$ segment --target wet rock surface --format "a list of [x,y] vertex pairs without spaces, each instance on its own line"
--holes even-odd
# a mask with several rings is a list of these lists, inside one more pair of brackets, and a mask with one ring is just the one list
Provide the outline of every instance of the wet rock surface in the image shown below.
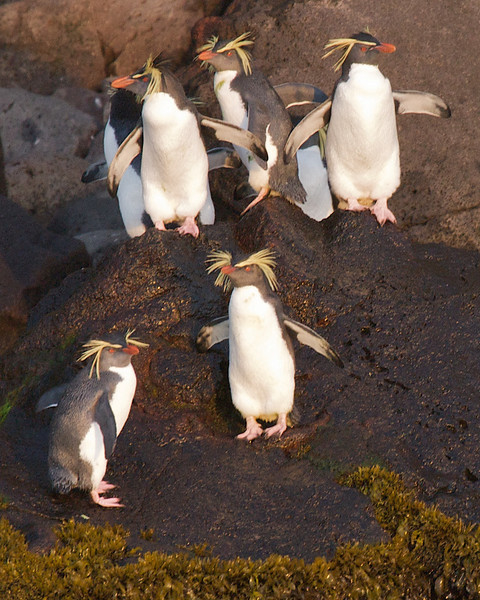
[[[132,533],[132,540],[145,548],[174,551],[180,546],[206,542],[216,555],[260,558],[274,552],[311,559],[318,554],[330,555],[340,541],[370,542],[385,539],[363,496],[336,483],[335,476],[352,465],[379,463],[402,473],[423,499],[437,502],[444,511],[473,522],[479,519],[478,413],[479,253],[429,245],[416,245],[394,226],[379,227],[372,215],[337,212],[323,223],[312,222],[294,207],[279,199],[265,201],[232,226],[223,223],[203,228],[199,240],[153,230],[120,246],[63,298],[61,287],[47,297],[54,310],[38,316],[14,355],[2,362],[3,384],[16,389],[23,385],[20,405],[11,412],[0,432],[2,471],[0,493],[13,500],[5,515],[29,533],[33,546],[44,547],[51,543],[50,524],[61,517],[87,515],[93,523],[122,522]],[[301,421],[280,439],[242,444],[233,437],[242,430],[242,420],[232,407],[228,389],[226,344],[199,355],[193,343],[202,324],[226,312],[228,299],[205,272],[205,257],[212,248],[228,248],[237,254],[268,246],[277,252],[280,295],[294,317],[321,332],[341,355],[346,367],[342,371],[306,347],[297,347],[296,403]],[[134,359],[139,384],[131,416],[120,438],[106,475],[116,486],[127,508],[109,511],[91,505],[87,498],[74,495],[60,502],[49,495],[46,468],[48,414],[32,414],[39,393],[73,375],[79,344],[95,333],[136,326],[138,337],[151,345]],[[153,529],[151,540],[142,539],[142,531]]]

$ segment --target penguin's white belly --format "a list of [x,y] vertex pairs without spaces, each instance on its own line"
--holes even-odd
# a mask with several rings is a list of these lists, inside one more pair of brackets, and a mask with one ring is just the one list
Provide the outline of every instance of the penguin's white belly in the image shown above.
[[329,180],[333,192],[339,197],[345,199],[369,198],[373,200],[390,197],[400,184],[400,173],[399,150],[394,104],[390,83],[380,72],[377,67],[370,65],[352,65],[348,80],[339,84],[335,92],[326,141],[326,156]]
[[115,367],[110,367],[110,371],[117,373],[121,377],[121,381],[117,385],[110,399],[110,405],[115,418],[116,428],[116,435],[119,435],[128,417],[135,392],[137,382],[135,372],[131,364],[126,367],[119,368]]
[[99,423],[93,422],[80,444],[79,449],[80,458],[91,465],[92,470],[91,481],[92,489],[95,490],[102,480],[107,468],[107,460],[105,456],[105,449],[103,437]]
[[188,216],[195,217],[203,206],[207,198],[208,172],[208,161],[205,147],[201,138],[196,117],[189,109],[180,110],[172,97],[164,93],[155,93],[146,99],[142,113],[144,143],[143,147],[141,176],[143,188],[145,207],[154,222],[161,221],[170,222],[176,220],[183,220]]
[[294,394],[294,361],[284,338],[273,306],[264,301],[257,287],[245,286],[233,289],[229,307],[229,324],[230,328],[229,341],[229,378],[233,403],[243,416],[266,417],[273,419],[280,413],[288,413],[292,410]]
[[[239,93],[231,88],[231,82],[238,73],[235,71],[222,71],[216,73],[214,79],[214,90],[221,108],[223,120],[244,129],[248,129],[248,118],[247,109]],[[242,162],[249,172],[249,184],[258,192],[268,181],[268,172],[257,163],[253,154],[243,147],[233,145]]]
[[298,169],[299,178],[307,194],[306,201],[304,204],[297,204],[307,216],[315,220],[320,221],[328,217],[333,211],[332,199],[328,182],[327,172],[322,159],[319,147],[315,145],[303,149],[299,149],[297,153]]

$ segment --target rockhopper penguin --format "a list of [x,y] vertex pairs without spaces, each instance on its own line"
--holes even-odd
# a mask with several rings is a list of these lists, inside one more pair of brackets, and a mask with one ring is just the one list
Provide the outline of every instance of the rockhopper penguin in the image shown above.
[[[148,346],[132,338],[132,331],[125,335],[111,334],[101,340],[93,339],[84,345],[85,350],[79,360],[85,360],[93,356],[90,368],[83,368],[69,384],[65,386],[51,423],[49,442],[48,463],[49,478],[54,492],[67,495],[75,487],[89,492],[94,502],[104,507],[121,507],[119,498],[105,498],[101,495],[115,487],[103,480],[109,458],[113,452],[116,440],[128,417],[136,387],[136,376],[131,362],[132,356],[139,353],[139,347]],[[56,405],[44,403],[41,409]]]
[[370,209],[382,226],[387,221],[396,222],[395,215],[387,208],[387,202],[400,184],[400,172],[399,149],[395,114],[418,113],[441,117],[450,117],[450,109],[442,99],[432,94],[415,91],[392,91],[389,80],[379,71],[378,64],[381,54],[395,52],[395,46],[381,42],[369,34],[364,32],[355,34],[350,38],[332,40],[324,47],[328,50],[324,58],[336,51],[343,52],[335,67],[342,70],[342,75],[336,83],[332,97],[307,115],[297,127],[297,137],[287,141],[285,149],[287,161],[294,156],[301,142],[328,122],[325,148],[329,181],[332,191],[340,201],[340,207],[355,211]]
[[295,364],[292,340],[296,339],[301,343],[309,346],[339,366],[343,366],[342,361],[325,339],[306,326],[285,316],[280,299],[273,291],[277,288],[276,278],[272,268],[275,264],[272,252],[267,249],[253,254],[246,259],[233,265],[231,253],[223,251],[213,251],[209,258],[208,273],[220,270],[215,284],[233,288],[230,300],[228,317],[223,317],[203,327],[197,337],[197,346],[200,351],[206,351],[213,345],[225,339],[229,339],[229,379],[233,404],[246,420],[246,431],[236,437],[252,441],[264,432],[257,419],[268,421],[277,420],[275,425],[265,430],[265,436],[280,435],[287,429],[287,419],[294,406]]
[[165,61],[150,58],[141,70],[131,75],[117,79],[111,83],[112,87],[119,89],[127,88],[142,97],[142,123],[126,139],[120,147],[109,168],[109,190],[114,193],[126,169],[135,156],[142,152],[141,176],[145,209],[158,230],[165,230],[165,224],[172,222],[180,223],[179,234],[190,234],[197,238],[199,231],[195,218],[208,200],[208,158],[200,132],[201,125],[213,128],[218,139],[245,146],[265,159],[266,153],[263,144],[250,133],[216,119],[200,116],[193,103],[188,100],[179,81],[165,66]]
[[[281,85],[281,96],[260,71],[252,69],[250,55],[247,48],[254,43],[248,31],[232,40],[220,40],[215,36],[199,49],[197,58],[211,66],[215,70],[214,83],[214,90],[221,108],[223,119],[228,122],[251,131],[263,141],[268,153],[268,161],[260,161],[243,149],[235,148],[249,172],[249,183],[259,195],[246,207],[245,212],[268,195],[281,195],[291,202],[301,206],[307,201],[307,193],[300,180],[296,158],[292,157],[288,164],[284,160],[284,145],[293,128],[292,121],[285,105],[286,100],[291,104],[303,104],[302,100],[319,102],[325,94],[313,86],[289,84]],[[323,184],[327,185],[328,199],[330,195],[325,176]],[[310,189],[314,189],[311,182],[309,180]]]

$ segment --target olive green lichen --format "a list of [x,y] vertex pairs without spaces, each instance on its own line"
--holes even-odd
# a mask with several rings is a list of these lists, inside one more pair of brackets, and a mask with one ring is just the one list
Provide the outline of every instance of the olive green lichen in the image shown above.
[[398,476],[378,467],[367,467],[343,476],[342,483],[355,487],[370,497],[378,520],[391,536],[390,542],[370,545],[351,544],[339,546],[331,562],[319,557],[311,564],[284,556],[273,555],[261,562],[238,558],[227,561],[211,556],[202,546],[197,550],[169,555],[155,552],[141,554],[127,546],[127,532],[120,526],[95,527],[89,524],[78,524],[72,520],[64,523],[57,532],[58,543],[48,554],[40,555],[29,552],[23,536],[12,528],[4,518],[0,522],[0,598],[11,600],[46,600],[62,598],[73,600],[142,599],[200,599],[204,600],[265,598],[270,599],[369,599],[480,598],[480,527],[468,526],[415,499],[414,494],[406,489]]

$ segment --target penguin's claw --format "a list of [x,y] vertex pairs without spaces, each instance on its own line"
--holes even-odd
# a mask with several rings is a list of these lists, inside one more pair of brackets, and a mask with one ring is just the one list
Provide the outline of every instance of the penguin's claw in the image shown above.
[[94,502],[99,505],[103,507],[110,508],[120,508],[125,506],[120,503],[120,498],[113,497],[111,498],[103,498],[96,493],[92,492],[91,496]]
[[387,199],[380,199],[369,209],[375,216],[379,224],[383,226],[386,221],[389,221],[395,224],[397,220],[391,210],[387,206]]
[[269,438],[276,435],[279,437],[286,431],[287,427],[287,414],[283,414],[279,416],[276,425],[270,427],[265,430],[265,438]]
[[165,231],[166,229],[166,228],[163,221],[161,220],[155,222],[155,228],[160,231]]
[[184,235],[189,234],[196,238],[198,237],[199,233],[199,229],[195,221],[194,217],[186,217],[184,223],[177,230],[180,235]]
[[103,480],[102,480],[99,485],[95,491],[99,494],[105,493],[105,492],[115,488],[116,486],[107,482]]
[[236,436],[236,439],[244,439],[250,441],[259,437],[262,435],[263,431],[262,427],[259,425],[254,417],[247,417],[246,419],[247,427],[245,432]]

